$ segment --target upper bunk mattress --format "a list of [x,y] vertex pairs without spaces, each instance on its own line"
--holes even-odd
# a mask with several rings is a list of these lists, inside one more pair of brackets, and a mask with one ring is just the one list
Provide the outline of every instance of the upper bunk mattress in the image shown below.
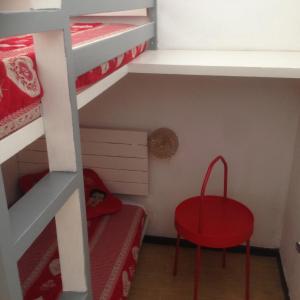
[[[43,95],[43,90],[39,80],[33,44],[33,35],[22,35],[24,36],[13,37],[0,39],[0,139],[22,127],[40,116],[40,102]],[[73,46],[79,46],[83,44],[102,39],[135,27],[134,25],[126,24],[81,23],[75,23],[71,26],[72,40]],[[146,42],[122,54],[78,77],[76,81],[76,86],[78,92],[95,83],[129,62],[143,52],[146,47]]]
[[[140,246],[145,217],[144,210],[140,207],[128,205],[123,205],[122,209],[118,212],[114,214],[101,217],[88,222],[89,246],[90,252],[91,274],[93,293],[93,299],[102,300],[114,300],[127,299],[130,285],[134,275]],[[18,264],[24,297],[25,300],[53,300],[58,299],[62,290],[57,241],[54,221],[52,221],[21,258]]]

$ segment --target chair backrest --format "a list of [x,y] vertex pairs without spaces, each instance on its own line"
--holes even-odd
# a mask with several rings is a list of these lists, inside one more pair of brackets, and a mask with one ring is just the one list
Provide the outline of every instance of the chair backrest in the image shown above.
[[221,156],[217,156],[210,164],[208,168],[202,184],[201,191],[201,197],[204,197],[205,195],[207,185],[213,168],[218,161],[220,161],[223,163],[224,167],[224,191],[223,196],[226,200],[227,196],[227,192],[228,176],[228,167],[227,163],[223,157]]
[[[206,191],[207,185],[213,169],[215,165],[218,161],[222,161],[224,168],[224,186],[223,195],[224,199],[227,199],[227,194],[228,174],[228,167],[227,163],[223,157],[221,156],[217,156],[209,165],[204,178],[201,189],[200,198],[202,200],[204,200]],[[200,232],[202,228],[202,219],[203,219],[201,215],[203,212],[203,201],[200,201],[199,208],[199,212],[198,231]]]
[[[81,142],[83,166],[94,170],[103,180],[111,192],[118,194],[135,195],[148,195],[149,180],[148,171],[149,169],[147,141],[147,132],[143,131],[118,130],[91,128],[81,128]],[[19,175],[23,175],[38,172],[48,168],[48,160],[45,139],[41,138],[29,146],[23,151],[18,154],[18,159]]]

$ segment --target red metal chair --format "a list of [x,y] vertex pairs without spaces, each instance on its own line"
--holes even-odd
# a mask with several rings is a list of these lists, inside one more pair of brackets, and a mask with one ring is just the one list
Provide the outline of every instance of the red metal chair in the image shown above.
[[[250,280],[250,241],[253,231],[254,218],[252,212],[244,205],[235,200],[228,198],[227,193],[228,169],[226,161],[222,156],[218,156],[210,163],[203,182],[200,196],[193,197],[185,200],[176,207],[175,216],[175,225],[177,232],[177,237],[176,250],[173,274],[177,275],[177,267],[180,241],[181,237],[197,245],[196,249],[194,293],[194,300],[198,299],[198,291],[200,267],[201,247],[218,248],[223,250],[223,267],[225,267],[226,261],[226,248],[234,247],[246,242],[246,267],[245,300],[250,300],[249,286]],[[223,196],[205,195],[206,189],[213,167],[220,160],[224,166],[224,192]]]

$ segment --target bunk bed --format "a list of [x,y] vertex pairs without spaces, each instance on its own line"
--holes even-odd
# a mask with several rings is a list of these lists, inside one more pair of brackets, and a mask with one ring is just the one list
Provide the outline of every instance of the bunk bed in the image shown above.
[[[123,205],[122,209],[117,213],[100,218],[92,219],[88,224],[91,267],[91,276],[93,295],[94,299],[127,299],[129,293],[130,285],[133,279],[140,249],[144,225],[145,215],[144,210],[138,206],[128,205]],[[53,220],[44,230],[29,249],[27,250],[18,263],[23,290],[24,300],[30,300],[35,299],[52,300],[57,299],[62,290],[62,286],[59,267],[59,258],[55,226]]]
[[[80,152],[80,135],[78,123],[78,110],[126,75],[128,71],[128,63],[148,47],[155,48],[155,0],[96,1],[65,0],[61,1],[33,1],[31,9],[27,11],[0,11],[0,37],[1,49],[10,50],[1,52],[1,117],[0,164],[1,164],[44,135],[47,146],[49,172],[13,206],[8,210],[2,175],[0,171],[0,217],[1,221],[0,264],[0,284],[1,296],[8,300],[23,299],[22,285],[29,275],[24,258],[29,257],[34,253],[41,236],[54,237],[48,232],[53,230],[53,217],[55,217],[56,237],[60,263],[61,285],[58,299],[91,299],[95,282],[98,286],[101,275],[95,259],[103,266],[103,259],[90,257],[88,245],[88,227],[95,226],[86,220],[82,168],[82,160]],[[143,9],[148,10],[147,22],[136,24],[104,24],[96,18],[78,23],[77,19],[84,15],[130,10]],[[129,214],[123,220],[135,220],[133,210],[139,217],[138,230],[134,239],[134,249],[130,256],[136,259],[136,248],[140,241],[143,220],[145,216],[142,209],[124,205],[125,209],[122,213]],[[133,275],[133,267],[130,265],[126,276],[123,270],[121,280],[126,282],[126,288],[122,292],[122,298],[128,295],[128,281]],[[112,222],[122,220],[120,216],[108,217]],[[118,183],[117,188],[126,189],[125,183]],[[107,296],[107,300],[111,298],[112,290],[107,289]],[[18,266],[24,266],[19,277]],[[97,277],[91,276],[96,266]],[[120,240],[115,249],[125,242]],[[31,98],[22,99],[24,93]],[[133,187],[129,184],[127,189],[131,191]],[[149,188],[144,184],[144,191]],[[93,262],[92,268],[89,261]]]
[[[38,78],[38,71],[34,53],[33,40],[33,35],[25,35],[17,37],[2,38],[0,41],[0,83],[1,81],[0,94],[1,103],[0,108],[0,139],[1,139],[41,116],[40,115],[40,102],[43,95],[43,90]],[[110,37],[115,34],[119,34],[132,29],[137,26],[129,24],[116,24],[93,23],[94,18],[91,18],[90,22],[80,23],[72,23],[71,28],[73,50],[86,44]],[[146,49],[146,42],[145,42],[108,61],[103,63],[99,66],[77,77],[76,84],[77,93],[81,92],[98,81],[112,73],[140,55]]]
[[[121,206],[117,198],[113,196],[114,203],[100,210],[105,210],[105,214],[99,216],[96,208],[92,205],[87,213],[88,222],[89,249],[91,261],[91,275],[93,295],[94,299],[126,299],[128,295],[130,286],[135,272],[139,251],[148,221],[148,215],[144,208],[138,205],[133,205],[126,202]],[[87,202],[91,190],[97,186],[93,176],[100,176],[110,191],[120,194],[141,195],[148,195],[148,165],[147,132],[137,131],[101,129],[93,128],[81,128],[81,141],[83,166],[89,168],[84,170],[85,198]],[[55,224],[52,220],[30,247],[22,256],[18,263],[24,298],[29,300],[41,298],[45,300],[57,299],[62,289],[61,282]],[[41,138],[29,146],[17,156],[21,191],[25,193],[46,174],[48,163],[45,139]]]
[[[0,171],[0,236],[0,288],[3,298],[9,300],[22,299],[21,280],[23,284],[28,270],[23,269],[20,281],[18,273],[18,264],[24,264],[22,257],[30,249],[34,249],[36,240],[42,232],[50,230],[55,216],[57,244],[59,254],[62,289],[61,299],[91,299],[93,282],[90,277],[90,260],[88,246],[88,237],[83,185],[80,134],[78,122],[78,109],[87,104],[130,72],[137,73],[265,77],[300,78],[299,52],[205,51],[154,50],[156,46],[156,0],[112,0],[108,1],[88,0],[54,0],[52,1],[33,1],[33,7],[28,11],[8,11],[0,12],[0,36],[3,48],[14,43],[21,48],[31,47],[32,39],[29,35],[33,34],[34,50],[28,53],[30,60],[29,65],[32,71],[38,72],[38,76],[32,76],[35,85],[32,102],[19,105],[10,111],[1,112],[1,118],[7,118],[16,112],[21,106],[21,112],[30,114],[26,120],[1,133],[0,148],[0,165],[45,134],[47,146],[49,173],[8,210],[2,175]],[[148,10],[148,21],[126,29],[104,38],[77,45],[73,48],[70,26],[72,18],[85,15],[143,8]],[[137,49],[137,54],[145,50],[145,42],[150,49],[128,64],[129,58],[120,63],[122,55],[129,52],[129,56],[133,57],[131,49]],[[8,44],[3,39],[23,35],[21,47],[16,39]],[[7,86],[3,86],[0,81],[1,99],[9,92]],[[93,77],[93,82],[86,82],[85,72]],[[80,30],[75,25],[73,34],[80,36]],[[108,71],[108,66],[115,64],[114,72]],[[42,97],[42,116],[38,106]],[[5,65],[2,64],[0,70],[2,78]],[[120,184],[118,188],[128,188],[129,185]],[[17,95],[12,95],[13,101],[17,101]],[[146,184],[141,190],[149,189]],[[78,76],[77,88],[75,83]]]
[[[38,77],[38,67],[35,58],[32,35],[23,35],[23,36],[4,38],[0,39],[0,80],[1,84],[0,89],[0,97],[1,101],[0,110],[0,140],[19,129],[40,117],[41,113],[40,103],[43,96],[43,88]],[[110,54],[106,56],[108,60],[95,67],[82,73],[80,64],[76,81],[77,99],[78,110],[88,103],[98,95],[127,74],[127,69],[125,66],[131,61],[145,51],[149,37],[144,37],[145,40],[126,51],[121,53],[115,57]],[[95,18],[90,18],[89,23],[85,17],[85,23],[72,23],[71,28],[73,49],[75,56],[78,50],[80,56],[77,60],[83,60],[85,55],[80,54],[83,48],[89,44],[103,41],[117,35],[122,35],[144,27],[149,26],[146,24],[138,26],[130,24],[106,24],[98,22],[95,23]],[[26,131],[32,131],[33,123]],[[34,123],[41,125],[40,119]],[[106,81],[98,82],[106,77]],[[39,134],[44,131],[40,127]],[[108,76],[115,72],[112,76]]]

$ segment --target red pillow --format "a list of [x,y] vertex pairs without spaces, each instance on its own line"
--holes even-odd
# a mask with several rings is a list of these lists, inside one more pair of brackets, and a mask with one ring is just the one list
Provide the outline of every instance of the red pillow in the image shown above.
[[119,211],[122,207],[122,202],[109,191],[100,178],[97,173],[90,169],[83,169],[84,186],[86,202],[87,219],[91,219],[97,217],[107,214],[111,214]]
[[[122,202],[109,191],[100,178],[97,173],[90,169],[84,169],[83,172],[86,207],[87,219],[95,218],[106,214],[110,214],[114,213],[118,211],[122,208]],[[42,178],[50,171],[46,170],[39,173],[26,175],[21,177],[19,181],[19,185],[22,193],[26,193]]]

